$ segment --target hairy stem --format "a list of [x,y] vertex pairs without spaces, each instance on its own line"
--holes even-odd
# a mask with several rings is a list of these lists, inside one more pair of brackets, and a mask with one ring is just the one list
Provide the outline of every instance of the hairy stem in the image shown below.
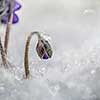
[[0,45],[1,57],[4,67],[6,65],[7,61],[3,47],[1,40],[1,37],[0,40]]
[[28,55],[29,51],[29,47],[32,36],[35,34],[39,37],[38,38],[39,40],[40,36],[39,32],[32,32],[28,37],[26,41],[25,50],[24,57],[24,61],[25,73],[25,78],[28,79],[30,74],[29,67],[29,60]]
[[7,52],[9,39],[10,30],[12,21],[12,15],[14,3],[14,0],[10,0],[9,11],[8,20],[6,29],[5,38],[4,46],[5,50],[5,54],[7,55]]

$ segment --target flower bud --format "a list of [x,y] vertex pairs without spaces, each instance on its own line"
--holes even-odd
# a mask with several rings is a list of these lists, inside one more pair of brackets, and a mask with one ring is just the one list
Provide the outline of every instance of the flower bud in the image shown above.
[[52,49],[49,43],[49,42],[43,39],[41,40],[39,40],[37,45],[36,49],[38,56],[42,59],[48,59],[52,57],[52,52],[53,54]]

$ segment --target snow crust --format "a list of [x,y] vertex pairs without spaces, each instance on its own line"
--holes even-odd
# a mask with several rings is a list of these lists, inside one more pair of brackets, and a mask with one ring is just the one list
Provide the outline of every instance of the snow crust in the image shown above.
[[[24,0],[20,1],[23,5],[23,9],[17,13],[20,17],[20,21],[17,25],[13,25],[11,30],[8,57],[9,61],[13,67],[5,70],[4,66],[0,66],[0,100],[100,100],[100,1],[98,0]],[[52,59],[45,61],[41,61],[38,57],[36,53],[34,48],[36,45],[37,38],[35,36],[31,42],[30,55],[29,53],[30,61],[31,79],[27,80],[24,79],[24,70],[23,63],[24,49],[26,37],[31,31],[37,31],[44,32],[50,35],[52,39],[51,42],[53,49],[54,53]],[[5,25],[0,25],[0,34],[2,37],[2,41],[4,41],[4,33]]]

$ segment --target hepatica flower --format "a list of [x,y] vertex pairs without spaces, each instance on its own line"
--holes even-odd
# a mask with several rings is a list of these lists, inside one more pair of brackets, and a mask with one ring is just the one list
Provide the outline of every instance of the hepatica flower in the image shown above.
[[[21,4],[19,3],[15,0],[14,3],[13,11],[12,22],[14,24],[18,22],[19,21],[19,17],[17,16],[16,11],[17,11],[21,8]],[[6,10],[7,8],[6,12],[2,17],[1,22],[5,24],[6,24],[8,20],[9,10],[10,0],[6,0],[7,4],[6,2]]]

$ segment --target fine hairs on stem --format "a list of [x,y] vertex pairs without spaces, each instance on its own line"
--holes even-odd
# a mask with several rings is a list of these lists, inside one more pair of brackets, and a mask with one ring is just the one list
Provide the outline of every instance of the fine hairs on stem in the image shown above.
[[30,34],[27,39],[26,42],[25,48],[25,52],[24,55],[25,53],[24,57],[24,61],[25,73],[25,78],[28,79],[29,79],[30,72],[29,69],[29,64],[28,55],[30,42],[33,35],[36,34],[38,37],[39,40],[40,36],[39,32],[33,32],[31,33]]
[[5,38],[4,45],[5,53],[7,56],[7,52],[9,39],[10,30],[12,21],[12,15],[14,3],[14,0],[10,0],[9,11],[8,20],[5,34]]
[[6,65],[7,61],[4,50],[1,40],[1,36],[0,39],[0,49],[2,62],[4,66]]

